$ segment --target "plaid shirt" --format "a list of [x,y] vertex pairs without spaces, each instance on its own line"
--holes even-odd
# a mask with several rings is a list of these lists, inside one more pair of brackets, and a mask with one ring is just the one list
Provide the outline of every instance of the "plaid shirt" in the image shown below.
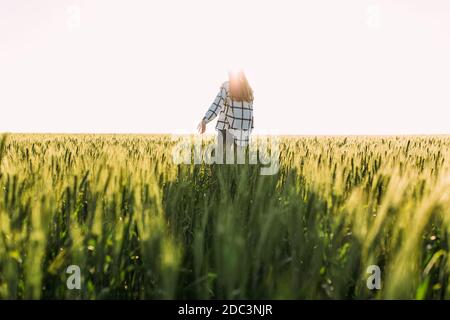
[[235,142],[239,145],[247,145],[251,131],[254,127],[253,106],[253,102],[237,101],[232,100],[229,93],[229,83],[225,81],[222,85],[214,101],[206,113],[203,119],[207,124],[217,116],[219,116],[216,126],[216,130],[227,130],[234,136]]

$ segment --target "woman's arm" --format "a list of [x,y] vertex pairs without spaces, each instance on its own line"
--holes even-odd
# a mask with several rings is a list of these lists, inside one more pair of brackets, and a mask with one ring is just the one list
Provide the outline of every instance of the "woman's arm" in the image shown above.
[[216,116],[217,117],[220,111],[224,106],[227,93],[224,85],[222,85],[219,92],[216,97],[214,101],[209,108],[205,115],[201,121],[198,126],[199,133],[202,134],[206,129],[206,124],[213,120]]

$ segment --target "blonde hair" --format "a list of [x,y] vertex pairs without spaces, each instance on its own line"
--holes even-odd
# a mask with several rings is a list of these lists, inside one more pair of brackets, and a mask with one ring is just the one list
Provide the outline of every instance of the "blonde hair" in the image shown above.
[[229,74],[229,82],[230,96],[232,100],[237,101],[241,101],[252,102],[254,98],[252,89],[247,79],[243,70],[231,72]]

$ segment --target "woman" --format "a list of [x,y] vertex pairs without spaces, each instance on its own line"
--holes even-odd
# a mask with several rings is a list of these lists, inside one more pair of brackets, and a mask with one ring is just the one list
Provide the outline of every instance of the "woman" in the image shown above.
[[[248,146],[251,131],[254,127],[253,108],[253,91],[243,71],[229,72],[229,80],[223,83],[215,99],[198,126],[199,134],[205,133],[207,123],[211,122],[218,115],[218,120],[216,126],[218,132],[217,143],[217,151],[223,155],[223,148],[225,145],[225,154],[233,154],[233,149],[237,149],[238,153],[244,147]],[[238,163],[242,163],[242,159],[238,159]]]

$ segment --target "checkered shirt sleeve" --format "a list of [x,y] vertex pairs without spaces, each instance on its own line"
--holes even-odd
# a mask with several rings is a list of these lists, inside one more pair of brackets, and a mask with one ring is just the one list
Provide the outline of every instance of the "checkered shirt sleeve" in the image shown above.
[[227,97],[227,93],[226,89],[224,85],[222,85],[218,94],[203,118],[206,123],[208,123],[218,116],[220,112],[224,109],[225,103]]

